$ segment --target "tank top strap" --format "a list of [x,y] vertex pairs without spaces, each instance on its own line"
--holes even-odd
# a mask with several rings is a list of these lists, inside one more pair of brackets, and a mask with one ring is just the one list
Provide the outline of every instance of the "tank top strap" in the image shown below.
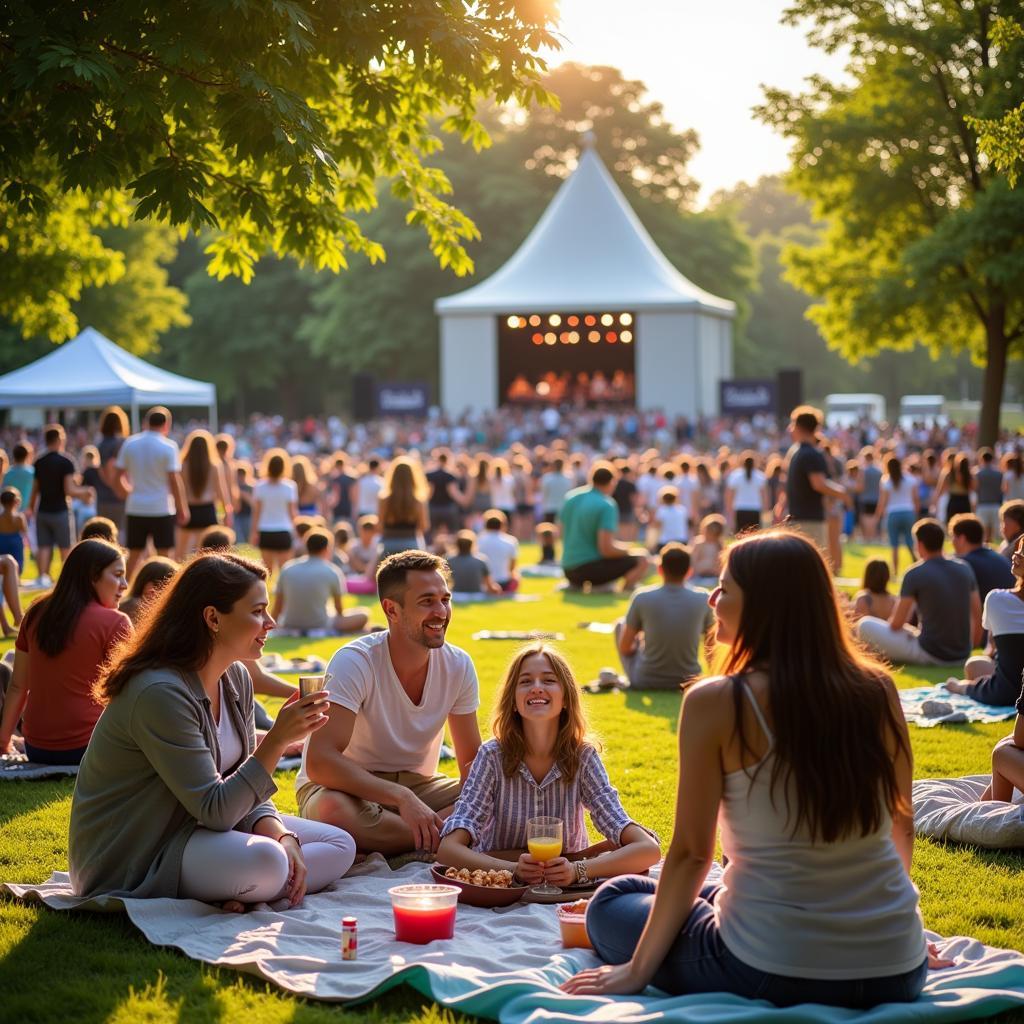
[[735,681],[742,689],[750,704],[753,712],[768,741],[770,749],[774,744],[774,736],[768,725],[763,712],[760,707],[756,697],[743,676],[735,676]]

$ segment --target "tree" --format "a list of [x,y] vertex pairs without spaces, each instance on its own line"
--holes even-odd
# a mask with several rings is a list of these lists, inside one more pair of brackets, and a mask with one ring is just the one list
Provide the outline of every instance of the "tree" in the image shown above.
[[849,47],[851,85],[839,86],[816,77],[800,96],[769,89],[759,115],[792,140],[792,167],[788,181],[813,204],[814,216],[827,222],[820,245],[787,247],[783,255],[790,280],[818,300],[808,313],[830,345],[854,361],[885,347],[908,349],[921,341],[937,356],[966,349],[985,364],[979,439],[989,445],[996,439],[1007,360],[1024,339],[1024,193],[1014,193],[979,154],[978,136],[965,119],[988,114],[995,102],[1024,100],[1024,68],[1008,79],[993,57],[989,31],[990,15],[1015,4],[890,4],[875,0],[798,0],[786,11],[789,21],[810,20],[812,43],[831,49]]
[[[549,100],[537,80],[545,65],[537,51],[558,44],[549,31],[554,6],[539,0],[487,0],[471,5],[414,0],[323,2],[316,0],[167,0],[157,5],[11,0],[0,17],[0,218],[1,230],[0,310],[30,333],[45,332],[56,341],[70,336],[78,328],[66,298],[85,285],[114,280],[122,265],[103,245],[96,231],[134,216],[194,230],[207,229],[211,273],[248,279],[265,251],[337,272],[352,252],[381,261],[385,250],[364,233],[355,215],[373,208],[377,180],[384,177],[441,264],[462,275],[472,268],[463,244],[476,233],[471,221],[441,198],[449,189],[442,172],[424,161],[441,146],[435,124],[479,148],[488,141],[474,114],[482,96],[527,104]],[[59,246],[49,241],[54,227],[62,229]]]

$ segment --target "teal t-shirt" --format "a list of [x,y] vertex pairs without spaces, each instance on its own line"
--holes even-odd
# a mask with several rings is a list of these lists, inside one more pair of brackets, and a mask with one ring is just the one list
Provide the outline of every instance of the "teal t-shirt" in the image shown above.
[[589,485],[569,492],[559,516],[563,535],[562,565],[565,570],[601,560],[602,556],[597,545],[598,531],[603,529],[614,532],[618,529],[619,517],[618,507],[611,498]]
[[3,476],[3,487],[9,487],[18,490],[21,495],[23,509],[27,509],[34,479],[34,470],[32,466],[21,466],[13,465]]

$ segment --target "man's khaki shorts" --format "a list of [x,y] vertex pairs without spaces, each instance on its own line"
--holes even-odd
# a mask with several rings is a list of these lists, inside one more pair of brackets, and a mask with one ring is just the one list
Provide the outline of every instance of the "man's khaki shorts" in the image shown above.
[[[400,772],[370,772],[377,778],[400,785],[410,790],[433,811],[437,812],[454,804],[461,792],[461,780],[440,774],[429,776],[404,771]],[[396,812],[396,808],[371,801],[350,797],[358,806],[358,816],[362,824],[372,828],[379,822],[384,810]],[[327,788],[313,782],[307,782],[297,792],[297,800],[300,816],[307,817],[306,808],[312,797]]]

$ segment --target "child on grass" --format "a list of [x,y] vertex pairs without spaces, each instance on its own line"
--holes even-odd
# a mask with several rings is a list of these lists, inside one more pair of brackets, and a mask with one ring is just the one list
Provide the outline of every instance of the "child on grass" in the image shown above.
[[21,496],[18,490],[12,487],[5,487],[0,494],[0,554],[7,554],[12,556],[17,564],[19,576],[24,569],[24,554],[29,545],[27,521],[20,511]]
[[[659,842],[625,813],[594,745],[588,741],[579,688],[565,657],[543,642],[522,648],[511,662],[497,701],[492,726],[494,738],[481,745],[454,809],[443,828],[438,860],[446,866],[506,870],[514,862],[514,876],[522,884],[546,883],[562,886],[646,870],[660,858]],[[555,816],[564,822],[563,855],[541,863],[526,852],[528,819],[538,816]],[[588,810],[605,842],[589,848],[583,810]]]
[[704,517],[700,523],[700,532],[691,547],[691,562],[693,574],[690,581],[691,585],[699,587],[716,587],[718,583],[724,549],[723,538],[726,527],[724,516],[713,514]]

